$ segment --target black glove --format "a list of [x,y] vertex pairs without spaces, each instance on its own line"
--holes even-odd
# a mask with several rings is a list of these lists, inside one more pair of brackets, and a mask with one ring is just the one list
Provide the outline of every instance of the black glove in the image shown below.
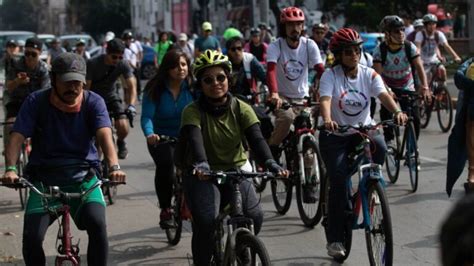
[[270,159],[265,162],[265,167],[271,172],[276,175],[278,175],[281,171],[285,171],[284,170],[275,160],[271,159]]
[[134,118],[136,115],[137,114],[136,109],[134,105],[129,105],[126,111],[125,112],[126,115],[129,120],[130,125],[132,128],[134,127],[133,122]]

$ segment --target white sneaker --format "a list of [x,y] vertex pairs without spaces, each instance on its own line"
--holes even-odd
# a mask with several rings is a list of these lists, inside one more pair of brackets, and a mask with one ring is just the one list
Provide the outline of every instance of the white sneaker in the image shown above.
[[335,258],[341,258],[345,256],[346,251],[342,243],[340,242],[335,242],[333,243],[328,243],[326,247],[328,251],[328,255]]

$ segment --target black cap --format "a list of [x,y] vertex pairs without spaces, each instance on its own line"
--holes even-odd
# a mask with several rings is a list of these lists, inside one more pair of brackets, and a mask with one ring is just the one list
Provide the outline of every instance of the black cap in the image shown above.
[[115,38],[107,42],[107,53],[123,53],[126,47],[122,40],[117,38]]
[[78,38],[80,39],[77,39],[76,46],[85,45],[86,45],[86,40],[82,38]]
[[6,47],[17,47],[18,45],[17,41],[13,39],[11,39],[6,42]]
[[27,39],[25,44],[25,48],[29,47],[34,48],[40,50],[42,49],[42,45],[43,45],[42,41],[38,39],[33,37],[34,38],[31,38]]
[[133,33],[130,31],[125,31],[122,35],[122,39],[133,39]]
[[51,71],[59,76],[62,82],[73,81],[81,81],[86,84],[86,63],[83,57],[75,53],[65,52],[67,53],[62,53],[54,59],[52,63],[52,67]]

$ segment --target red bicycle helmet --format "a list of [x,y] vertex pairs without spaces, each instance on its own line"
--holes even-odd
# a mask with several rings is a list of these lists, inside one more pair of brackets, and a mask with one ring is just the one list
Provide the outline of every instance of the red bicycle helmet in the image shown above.
[[283,23],[288,22],[292,22],[303,21],[306,19],[302,10],[296,7],[287,7],[282,10],[280,16],[280,21]]
[[353,46],[357,46],[362,45],[363,41],[358,32],[352,29],[348,28],[343,28],[339,30],[332,36],[332,37],[330,41],[329,46],[330,51],[334,54],[341,51],[344,47]]

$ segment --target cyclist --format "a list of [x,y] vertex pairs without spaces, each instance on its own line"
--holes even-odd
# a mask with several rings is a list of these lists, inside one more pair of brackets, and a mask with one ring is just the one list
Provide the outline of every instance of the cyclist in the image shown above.
[[122,35],[122,39],[127,49],[125,50],[124,55],[124,59],[128,60],[133,69],[133,73],[137,82],[136,83],[137,94],[140,100],[141,94],[140,72],[140,68],[141,62],[143,49],[140,43],[135,42],[133,34],[131,31],[125,31]]
[[329,46],[329,39],[325,38],[326,33],[329,31],[328,26],[322,23],[318,23],[313,25],[312,30],[312,35],[311,39],[315,41],[315,42],[318,46],[323,63],[326,66],[330,66],[333,62],[333,56],[328,48]]
[[415,41],[416,46],[421,52],[421,57],[428,82],[429,83],[432,79],[434,74],[437,73],[442,82],[440,85],[445,87],[447,78],[446,70],[441,62],[445,60],[438,51],[439,51],[438,46],[444,47],[447,52],[452,55],[456,63],[460,63],[461,59],[449,44],[443,32],[436,30],[437,18],[434,14],[426,14],[423,18],[424,29],[416,34]]
[[203,52],[208,49],[214,50],[221,51],[220,45],[219,42],[216,37],[212,36],[212,25],[211,23],[206,21],[202,23],[202,36],[201,36],[195,40],[194,58],[196,58]]
[[464,185],[466,193],[474,192],[474,105],[474,94],[471,90],[474,85],[474,56],[464,62],[458,69],[454,76],[455,85],[459,89],[456,114],[455,120],[455,124],[449,137],[448,144],[447,175],[447,183],[446,187],[448,195],[451,194],[453,185],[462,173],[466,164],[466,159],[468,162],[468,176],[467,181]]
[[[6,107],[6,122],[14,122],[22,104],[29,94],[34,91],[50,88],[50,79],[47,65],[39,57],[41,53],[43,44],[42,41],[36,38],[30,38],[25,41],[24,55],[17,60],[12,61],[8,75],[6,78],[6,87],[8,90],[9,100],[5,107]],[[9,133],[13,127],[10,123],[4,126],[5,138],[4,143],[8,144]]]
[[172,214],[170,209],[171,203],[173,178],[175,174],[173,164],[174,144],[166,143],[160,143],[160,135],[178,137],[182,111],[186,105],[190,103],[193,99],[190,89],[190,84],[191,80],[189,59],[185,53],[175,49],[173,49],[165,55],[156,75],[148,82],[145,88],[145,95],[143,99],[141,122],[142,129],[146,138],[148,149],[156,165],[155,178],[155,189],[161,210],[160,217],[160,223],[161,228],[166,229],[173,225],[171,220]]
[[85,39],[81,39],[83,38],[77,40],[76,47],[74,51],[74,53],[78,54],[83,57],[85,61],[89,60],[91,58],[90,54],[86,49],[86,43]]
[[[120,181],[125,181],[125,173],[120,170],[115,152],[110,129],[111,125],[103,98],[92,92],[84,92],[86,64],[83,58],[74,53],[63,53],[56,58],[52,65],[52,89],[37,91],[28,96],[21,108],[14,126],[9,145],[6,151],[6,171],[2,179],[3,183],[15,183],[18,178],[16,164],[21,146],[25,139],[31,137],[35,148],[31,152],[28,167],[28,178],[37,186],[58,186],[63,190],[74,192],[85,190],[92,186],[97,180],[94,169],[100,164],[94,139],[97,138],[111,166],[110,179]],[[87,231],[89,238],[87,256],[89,265],[107,265],[108,244],[105,217],[105,203],[99,187],[81,200],[72,200],[68,203],[71,207],[71,214],[78,228]],[[45,256],[42,244],[48,227],[55,220],[44,207],[44,200],[37,193],[31,193],[25,213],[23,237],[23,255],[26,265],[45,265]],[[46,204],[50,208],[61,207],[57,200],[49,200]]]
[[[380,23],[380,28],[385,34],[385,41],[377,46],[374,51],[374,69],[381,75],[384,82],[393,92],[399,98],[405,91],[418,91],[427,101],[431,101],[431,96],[421,60],[414,44],[405,40],[405,31],[404,21],[399,17],[395,15],[390,15],[384,17]],[[420,130],[420,115],[417,102],[413,102],[412,113],[416,136],[418,139]],[[390,119],[391,114],[387,109],[382,106],[380,112],[380,116],[381,120],[385,120]],[[384,130],[385,140],[388,142],[394,139],[393,130]],[[415,86],[414,74],[416,72],[420,78],[421,84]],[[406,111],[408,107],[406,102],[401,102],[402,111]]]
[[[344,256],[346,252],[342,244],[345,220],[345,211],[348,198],[347,188],[348,170],[347,154],[357,143],[357,134],[341,134],[328,132],[337,130],[338,125],[348,125],[357,126],[361,123],[365,125],[374,123],[370,116],[370,96],[378,97],[382,103],[393,113],[398,123],[405,123],[407,116],[402,112],[386,90],[381,77],[373,69],[359,64],[361,53],[361,45],[363,41],[357,32],[347,27],[336,31],[331,39],[329,48],[335,56],[335,64],[332,68],[325,71],[321,78],[320,84],[321,104],[321,112],[326,131],[321,132],[319,139],[322,157],[326,165],[330,182],[328,224],[328,242],[327,247],[328,255],[336,258]],[[373,132],[371,138],[374,149],[373,159],[375,163],[383,164],[386,148],[383,138],[378,132]]]
[[422,31],[424,28],[423,20],[421,19],[416,19],[413,23],[414,31],[413,31],[407,35],[406,34],[406,39],[414,43],[415,41],[416,34],[420,31]]
[[239,37],[233,37],[226,42],[226,47],[228,58],[232,64],[231,83],[229,90],[235,96],[239,97],[249,103],[259,119],[263,136],[267,139],[269,138],[273,129],[273,124],[271,123],[271,119],[264,109],[255,105],[257,103],[252,94],[258,92],[257,81],[261,82],[262,86],[266,86],[266,82],[265,71],[263,67],[255,56],[247,52],[243,51],[244,40]]
[[319,78],[324,70],[324,68],[319,49],[315,42],[308,38],[301,36],[303,29],[305,17],[303,11],[296,7],[287,7],[282,10],[280,16],[280,37],[275,41],[270,44],[267,55],[267,82],[270,92],[268,99],[272,104],[276,105],[275,116],[275,128],[269,140],[270,147],[275,158],[279,158],[280,149],[279,146],[288,134],[292,123],[296,115],[293,109],[286,110],[280,109],[283,100],[291,103],[296,102],[301,102],[305,96],[309,96],[308,75],[309,70],[313,68],[317,71],[316,77]]
[[54,59],[62,53],[66,52],[66,48],[65,50],[62,46],[61,48],[61,40],[58,38],[54,38],[51,42],[51,46],[48,50],[48,54],[46,62],[47,62],[48,66],[51,66],[52,61],[54,61]]
[[[126,120],[127,116],[131,121],[136,114],[135,102],[136,98],[136,80],[133,74],[133,70],[127,61],[124,60],[124,56],[125,46],[120,39],[114,38],[107,43],[107,50],[106,54],[100,55],[92,59],[87,62],[87,81],[86,88],[95,92],[104,98],[109,113],[115,120],[114,125],[117,131],[117,137],[118,155],[119,159],[124,159],[128,156],[128,151],[126,146],[125,139],[129,131],[129,127]],[[116,82],[122,74],[126,82],[124,87],[128,90],[124,94],[125,102],[128,107],[124,111],[122,99],[116,89]]]
[[[251,166],[245,154],[242,143],[244,136],[251,148],[270,171],[287,177],[288,172],[280,167],[273,159],[270,151],[260,131],[258,119],[248,104],[235,98],[228,92],[231,64],[227,57],[218,51],[206,50],[193,63],[193,73],[197,79],[196,89],[203,92],[196,101],[186,107],[183,112],[180,133],[180,143],[187,143],[193,156],[191,165],[186,166],[196,170],[197,176],[185,175],[183,179],[187,202],[191,211],[193,218],[192,252],[195,265],[209,265],[214,244],[215,219],[219,212],[219,208],[224,206],[231,196],[232,187],[230,183],[218,185],[214,180],[209,180],[204,173],[209,170],[227,170],[236,168],[251,171]],[[259,232],[262,224],[263,214],[252,183],[244,180],[240,185],[243,201],[242,203],[245,215],[253,219],[255,227],[255,234]]]
[[268,44],[267,44],[261,40],[261,30],[258,28],[252,28],[250,31],[251,38],[250,41],[245,44],[244,48],[245,52],[253,54],[262,65],[265,66],[266,64],[266,59],[268,47]]
[[169,41],[169,33],[165,31],[164,31],[159,34],[159,40],[154,47],[154,49],[157,55],[158,65],[160,65],[163,58],[167,51],[172,47],[173,43],[170,39]]

